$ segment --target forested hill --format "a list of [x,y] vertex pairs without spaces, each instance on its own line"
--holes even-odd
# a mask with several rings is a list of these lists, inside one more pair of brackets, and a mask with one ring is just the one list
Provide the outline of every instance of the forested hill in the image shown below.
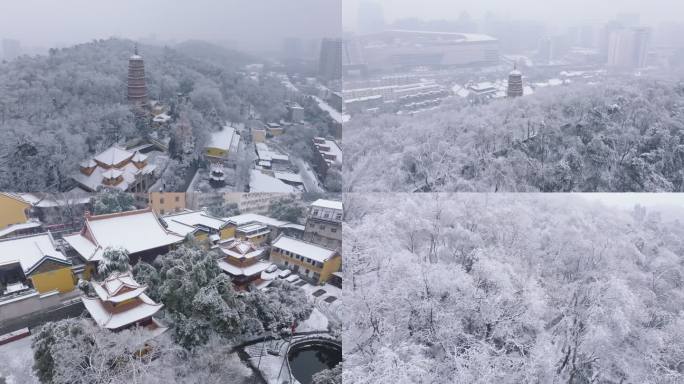
[[684,84],[675,82],[650,79],[614,79],[605,84],[591,85],[575,85],[537,90],[537,94],[513,100],[498,100],[485,105],[471,106],[462,100],[456,100],[442,107],[439,111],[421,114],[412,117],[384,116],[358,118],[345,126],[345,189],[351,191],[655,191],[684,191]]
[[434,194],[430,196],[398,194],[348,194],[345,203],[345,305],[349,316],[344,322],[344,381],[362,384],[379,382],[414,383],[682,383],[684,379],[684,268],[682,262],[684,232],[679,221],[666,220],[655,210],[638,206],[628,211],[586,202],[580,197],[563,194]]
[[[0,145],[0,190],[29,191],[49,191],[60,190],[70,174],[77,170],[80,161],[115,142],[138,135],[133,117],[126,103],[126,86],[128,59],[133,53],[135,42],[127,40],[110,39],[94,41],[62,49],[54,49],[46,56],[24,56],[12,61],[0,63],[0,132],[4,133]],[[220,66],[213,57],[204,56],[206,49],[193,42],[183,43],[180,51],[170,48],[139,45],[140,54],[144,57],[149,97],[169,104],[173,102],[177,93],[182,92],[190,95],[191,103],[186,108],[193,127],[193,135],[200,141],[225,120],[240,121],[240,105],[250,103],[265,116],[281,114],[281,94],[273,82],[258,83],[247,79],[235,69],[247,60],[245,56],[235,54],[235,61],[231,62],[229,53],[223,54]]]

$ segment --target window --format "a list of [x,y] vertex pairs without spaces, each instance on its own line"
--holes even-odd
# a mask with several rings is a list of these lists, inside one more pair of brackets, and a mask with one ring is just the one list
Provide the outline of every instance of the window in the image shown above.
[[316,216],[317,216],[319,211],[316,209],[317,210],[313,210],[313,215]]
[[317,281],[321,280],[320,279],[320,275],[321,274],[317,273],[314,272],[312,277]]
[[310,272],[310,270],[309,269],[305,269],[305,275],[307,275],[308,276]]
[[331,232],[334,233],[338,232],[337,231],[337,228],[331,228]]
[[163,209],[161,209],[160,212],[161,215],[164,215],[165,214],[165,210]]
[[320,229],[324,230],[325,229],[325,225],[320,225],[320,227],[319,225]]
[[164,204],[164,198],[162,198],[164,197],[160,198],[160,204]]
[[341,220],[342,216],[341,212],[340,214],[339,212],[337,215],[336,213],[335,219],[337,220]]
[[180,200],[180,196],[176,196],[175,199],[176,202],[179,202]]
[[324,218],[329,218],[330,216],[330,214],[326,212],[324,215]]
[[286,259],[284,262],[285,267],[286,266],[288,266],[288,262]]

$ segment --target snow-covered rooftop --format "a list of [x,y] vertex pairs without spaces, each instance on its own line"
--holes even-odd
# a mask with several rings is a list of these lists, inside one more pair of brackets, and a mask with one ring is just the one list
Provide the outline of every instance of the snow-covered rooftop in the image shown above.
[[158,304],[149,298],[146,294],[142,293],[138,297],[141,301],[136,305],[117,311],[112,311],[108,304],[96,298],[81,297],[83,303],[86,308],[97,324],[104,328],[111,329],[117,329],[150,317],[157,313],[164,305]]
[[126,150],[118,146],[114,145],[94,157],[95,161],[111,166],[116,165],[130,159],[134,156],[134,153]]
[[268,226],[277,227],[281,227],[291,224],[287,222],[275,219],[265,216],[257,214],[251,213],[247,213],[226,218],[225,220],[230,222],[237,226],[242,226],[246,224],[255,223],[260,223]]
[[57,249],[52,235],[49,232],[41,234],[0,240],[0,266],[15,264],[20,264],[21,268],[25,275],[28,274],[43,261],[47,259],[65,264],[71,264],[63,253]]
[[343,205],[341,201],[336,201],[323,199],[319,199],[315,201],[310,205],[317,207],[328,208],[339,210],[343,210]]
[[285,181],[295,183],[303,183],[302,178],[299,174],[296,174],[288,172],[281,172],[275,171],[274,174],[275,178]]
[[322,263],[330,259],[336,255],[336,251],[325,248],[312,243],[306,242],[286,236],[282,235],[272,243],[272,247],[291,252]]
[[88,235],[81,233],[63,237],[86,261],[100,261],[103,251],[108,247],[122,247],[130,254],[162,247],[183,241],[183,236],[169,231],[163,227],[151,209],[123,212],[114,214],[86,217],[84,230]]
[[235,128],[225,125],[221,131],[213,132],[211,135],[209,143],[207,147],[219,149],[225,151],[236,150],[237,143],[239,143],[239,136],[236,132]]
[[250,192],[266,192],[289,193],[296,193],[297,191],[294,187],[287,184],[276,178],[267,175],[257,170],[250,170]]
[[26,229],[37,228],[41,227],[42,223],[38,221],[29,221],[25,223],[23,223],[10,225],[1,230],[0,231],[0,238],[7,236],[15,232]]
[[244,267],[239,267],[231,264],[223,260],[218,260],[218,266],[224,271],[234,276],[253,276],[257,274],[260,274],[268,268],[272,264],[268,262],[259,261],[254,264]]
[[219,218],[211,216],[202,211],[195,211],[187,210],[182,212],[167,215],[162,217],[162,218],[167,225],[169,230],[184,236],[193,231],[188,229],[188,227],[193,228],[204,227],[219,231],[227,222]]

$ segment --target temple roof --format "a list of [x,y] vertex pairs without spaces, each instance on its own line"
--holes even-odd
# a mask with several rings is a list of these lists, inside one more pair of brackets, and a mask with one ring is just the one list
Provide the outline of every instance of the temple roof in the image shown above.
[[94,160],[107,165],[112,166],[128,160],[134,156],[134,153],[126,150],[118,146],[114,145],[94,157]]
[[28,275],[36,269],[39,265],[48,260],[67,265],[72,265],[63,253],[56,249],[56,245],[50,232],[42,234],[11,238],[0,240],[0,266],[7,265],[16,264],[20,265],[24,274]]
[[251,258],[258,257],[263,254],[265,248],[258,247],[249,241],[243,240],[234,240],[228,244],[224,244],[219,248],[222,253],[228,256],[239,259],[247,259]]
[[86,261],[98,261],[102,259],[102,254],[107,247],[122,247],[130,254],[136,253],[175,244],[183,241],[183,237],[164,228],[151,210],[145,209],[98,216],[87,216],[81,233],[65,236],[63,237]]
[[111,329],[118,329],[150,317],[157,313],[164,305],[156,303],[145,294],[143,293],[138,296],[140,300],[136,303],[127,307],[118,308],[114,308],[97,298],[81,297],[83,304],[98,325],[104,328]]
[[280,235],[272,244],[272,248],[276,248],[294,253],[322,263],[330,259],[336,255],[336,251],[316,245],[316,244],[305,242],[297,239],[282,235]]

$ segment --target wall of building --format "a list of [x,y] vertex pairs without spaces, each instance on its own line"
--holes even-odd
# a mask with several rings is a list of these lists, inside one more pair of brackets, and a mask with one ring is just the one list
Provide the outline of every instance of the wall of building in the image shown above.
[[179,192],[153,192],[149,194],[149,204],[153,211],[158,214],[166,214],[174,212],[178,212],[186,209],[186,194]]
[[50,271],[34,274],[29,277],[35,289],[42,294],[55,290],[59,291],[60,293],[71,292],[75,287],[75,279],[70,267],[66,267],[58,269]]
[[80,290],[74,290],[67,293],[61,293],[55,292],[42,295],[38,293],[27,295],[20,298],[2,302],[0,302],[0,323],[10,322],[9,320],[18,318],[27,315],[43,313],[60,306],[66,300],[75,298],[81,295]]
[[24,223],[29,220],[27,212],[30,207],[28,204],[2,194],[0,194],[0,229],[4,229],[10,225],[15,224]]

